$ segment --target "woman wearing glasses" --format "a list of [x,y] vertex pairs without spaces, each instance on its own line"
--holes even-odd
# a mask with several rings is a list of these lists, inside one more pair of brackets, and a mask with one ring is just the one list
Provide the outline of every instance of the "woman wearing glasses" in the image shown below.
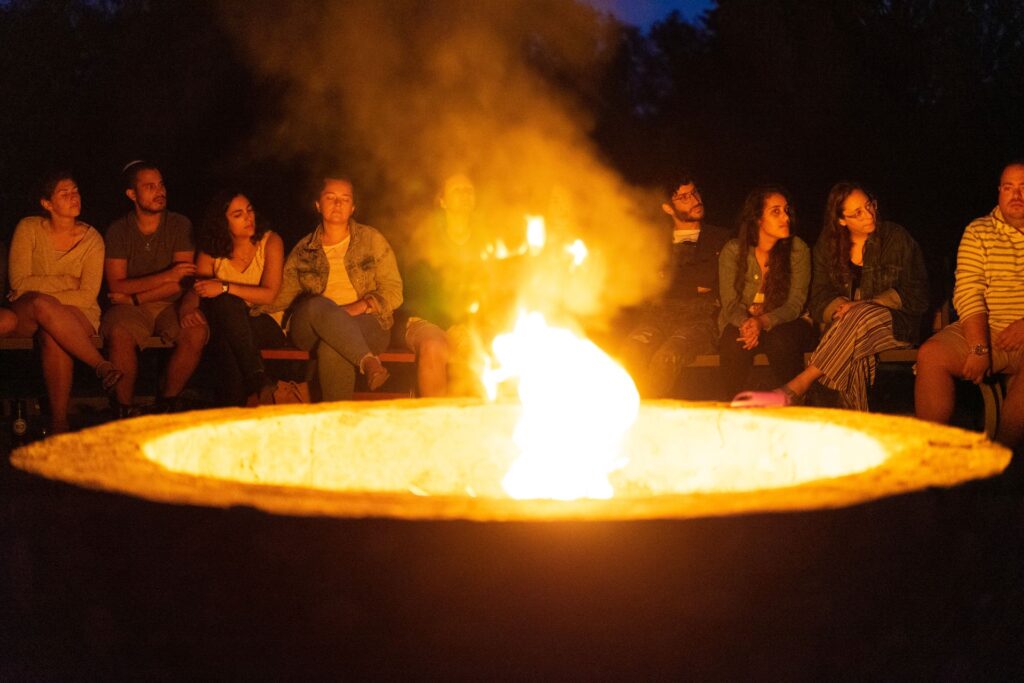
[[870,192],[858,183],[842,182],[833,186],[827,199],[823,230],[813,252],[814,273],[810,301],[811,312],[815,320],[827,328],[807,367],[774,392],[736,396],[737,403],[751,405],[787,405],[799,401],[816,381],[838,392],[843,408],[867,411],[867,388],[874,382],[877,352],[907,347],[918,341],[922,316],[928,309],[928,281],[920,247],[903,227],[891,222],[878,220],[877,205]]
[[780,186],[765,186],[754,189],[746,198],[740,213],[737,238],[726,243],[719,256],[719,278],[721,305],[719,324],[722,334],[719,346],[720,364],[725,395],[734,396],[748,379],[755,354],[762,352],[767,356],[776,383],[782,383],[803,369],[803,355],[810,345],[812,328],[808,320],[802,316],[807,299],[811,270],[810,251],[805,242],[791,233],[794,221],[787,193]]

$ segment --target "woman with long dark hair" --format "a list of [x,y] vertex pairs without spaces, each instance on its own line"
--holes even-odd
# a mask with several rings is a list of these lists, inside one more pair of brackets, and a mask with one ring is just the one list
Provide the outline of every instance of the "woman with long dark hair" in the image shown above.
[[800,238],[790,234],[794,221],[788,193],[780,186],[766,185],[755,189],[747,195],[740,213],[737,237],[727,243],[720,254],[719,267],[721,307],[719,325],[722,332],[719,347],[721,372],[726,396],[735,396],[748,380],[755,353],[762,352],[767,355],[772,372],[780,384],[803,369],[803,354],[810,344],[811,324],[801,316],[806,302],[810,278],[810,250]]
[[920,247],[904,228],[895,223],[878,220],[877,201],[862,184],[851,182],[840,182],[833,186],[827,199],[822,232],[814,248],[810,308],[815,321],[827,328],[806,369],[793,377],[777,390],[788,404],[799,400],[816,381],[838,392],[843,408],[868,411],[867,389],[874,382],[877,352],[907,347],[919,340],[921,317],[928,309],[928,281]]
[[198,278],[194,286],[211,329],[211,349],[217,354],[222,402],[227,405],[254,405],[271,402],[277,381],[266,372],[259,349],[287,346],[287,340],[277,321],[268,314],[254,312],[253,305],[272,303],[281,287],[284,256],[282,238],[262,225],[247,196],[240,191],[228,190],[219,193],[212,199],[200,225],[196,265]]

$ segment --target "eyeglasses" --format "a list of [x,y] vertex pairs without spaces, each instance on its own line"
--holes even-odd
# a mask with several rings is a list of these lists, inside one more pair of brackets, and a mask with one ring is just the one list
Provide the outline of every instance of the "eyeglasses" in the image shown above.
[[686,202],[695,197],[699,197],[700,195],[699,190],[695,188],[694,190],[687,192],[677,193],[671,196],[672,201]]
[[1018,184],[1004,183],[999,186],[1000,192],[1010,195],[1017,193],[1024,195],[1024,184]]
[[842,214],[843,217],[849,220],[854,220],[859,221],[869,217],[874,217],[876,213],[877,205],[874,199],[852,213],[848,214]]

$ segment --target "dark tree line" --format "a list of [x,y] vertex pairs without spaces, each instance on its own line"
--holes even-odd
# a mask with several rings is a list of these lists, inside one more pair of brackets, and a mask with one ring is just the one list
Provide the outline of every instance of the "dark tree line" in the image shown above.
[[[673,13],[646,32],[605,19],[588,44],[600,69],[584,69],[558,60],[556,27],[540,25],[522,53],[549,82],[572,97],[594,120],[593,136],[606,158],[631,182],[651,185],[685,166],[699,173],[712,219],[728,224],[743,194],[757,181],[776,180],[792,188],[801,217],[800,232],[811,241],[816,238],[825,192],[838,179],[857,177],[877,189],[888,216],[905,224],[921,241],[935,271],[950,266],[951,252],[966,221],[992,207],[999,164],[1024,152],[1024,3],[1020,0],[840,0],[824,3],[808,0],[723,0],[701,20],[690,24]],[[229,179],[249,182],[262,205],[288,232],[306,230],[305,167],[329,165],[336,160],[307,158],[328,152],[313,146],[302,156],[284,159],[261,153],[258,137],[278,122],[284,87],[248,67],[232,34],[233,23],[246,21],[245,5],[182,0],[15,0],[0,5],[0,136],[0,234],[8,235],[19,215],[34,208],[31,190],[44,168],[68,164],[78,171],[86,202],[85,218],[101,226],[127,207],[115,189],[120,165],[136,156],[152,156],[165,165],[175,207],[195,213],[208,191]],[[388,188],[373,188],[366,201],[384,201]],[[523,2],[535,16],[542,1]],[[339,141],[338,148],[358,147],[358,141]],[[552,7],[572,0],[549,0]]]

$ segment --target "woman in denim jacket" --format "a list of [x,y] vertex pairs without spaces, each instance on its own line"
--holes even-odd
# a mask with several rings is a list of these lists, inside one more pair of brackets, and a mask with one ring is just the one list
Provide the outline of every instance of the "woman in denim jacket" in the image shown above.
[[878,220],[876,201],[868,190],[858,183],[840,182],[831,189],[826,204],[823,230],[813,252],[814,271],[810,307],[814,320],[827,328],[806,369],[792,378],[776,392],[786,405],[798,401],[816,381],[838,392],[843,407],[863,411],[868,409],[867,388],[874,382],[877,352],[908,347],[919,340],[921,317],[928,309],[928,282],[922,254],[918,245],[904,228],[894,223]]
[[783,188],[769,185],[757,188],[747,195],[740,213],[738,236],[726,244],[720,253],[719,270],[721,306],[719,324],[722,334],[720,341],[720,367],[726,396],[734,396],[748,379],[754,355],[759,352],[766,353],[774,378],[781,383],[803,369],[803,352],[810,346],[811,324],[802,315],[806,303],[810,277],[810,250],[800,238],[791,234],[793,218],[787,193]]
[[369,389],[376,390],[388,379],[388,373],[376,356],[388,346],[394,311],[402,303],[402,283],[393,251],[384,236],[375,229],[351,220],[355,210],[354,191],[350,180],[325,177],[316,207],[322,218],[321,224],[294,247],[285,262],[281,290],[272,305],[254,310],[272,312],[284,311],[289,338],[298,348],[315,352],[323,401],[350,399],[353,394],[356,368],[366,376]]

